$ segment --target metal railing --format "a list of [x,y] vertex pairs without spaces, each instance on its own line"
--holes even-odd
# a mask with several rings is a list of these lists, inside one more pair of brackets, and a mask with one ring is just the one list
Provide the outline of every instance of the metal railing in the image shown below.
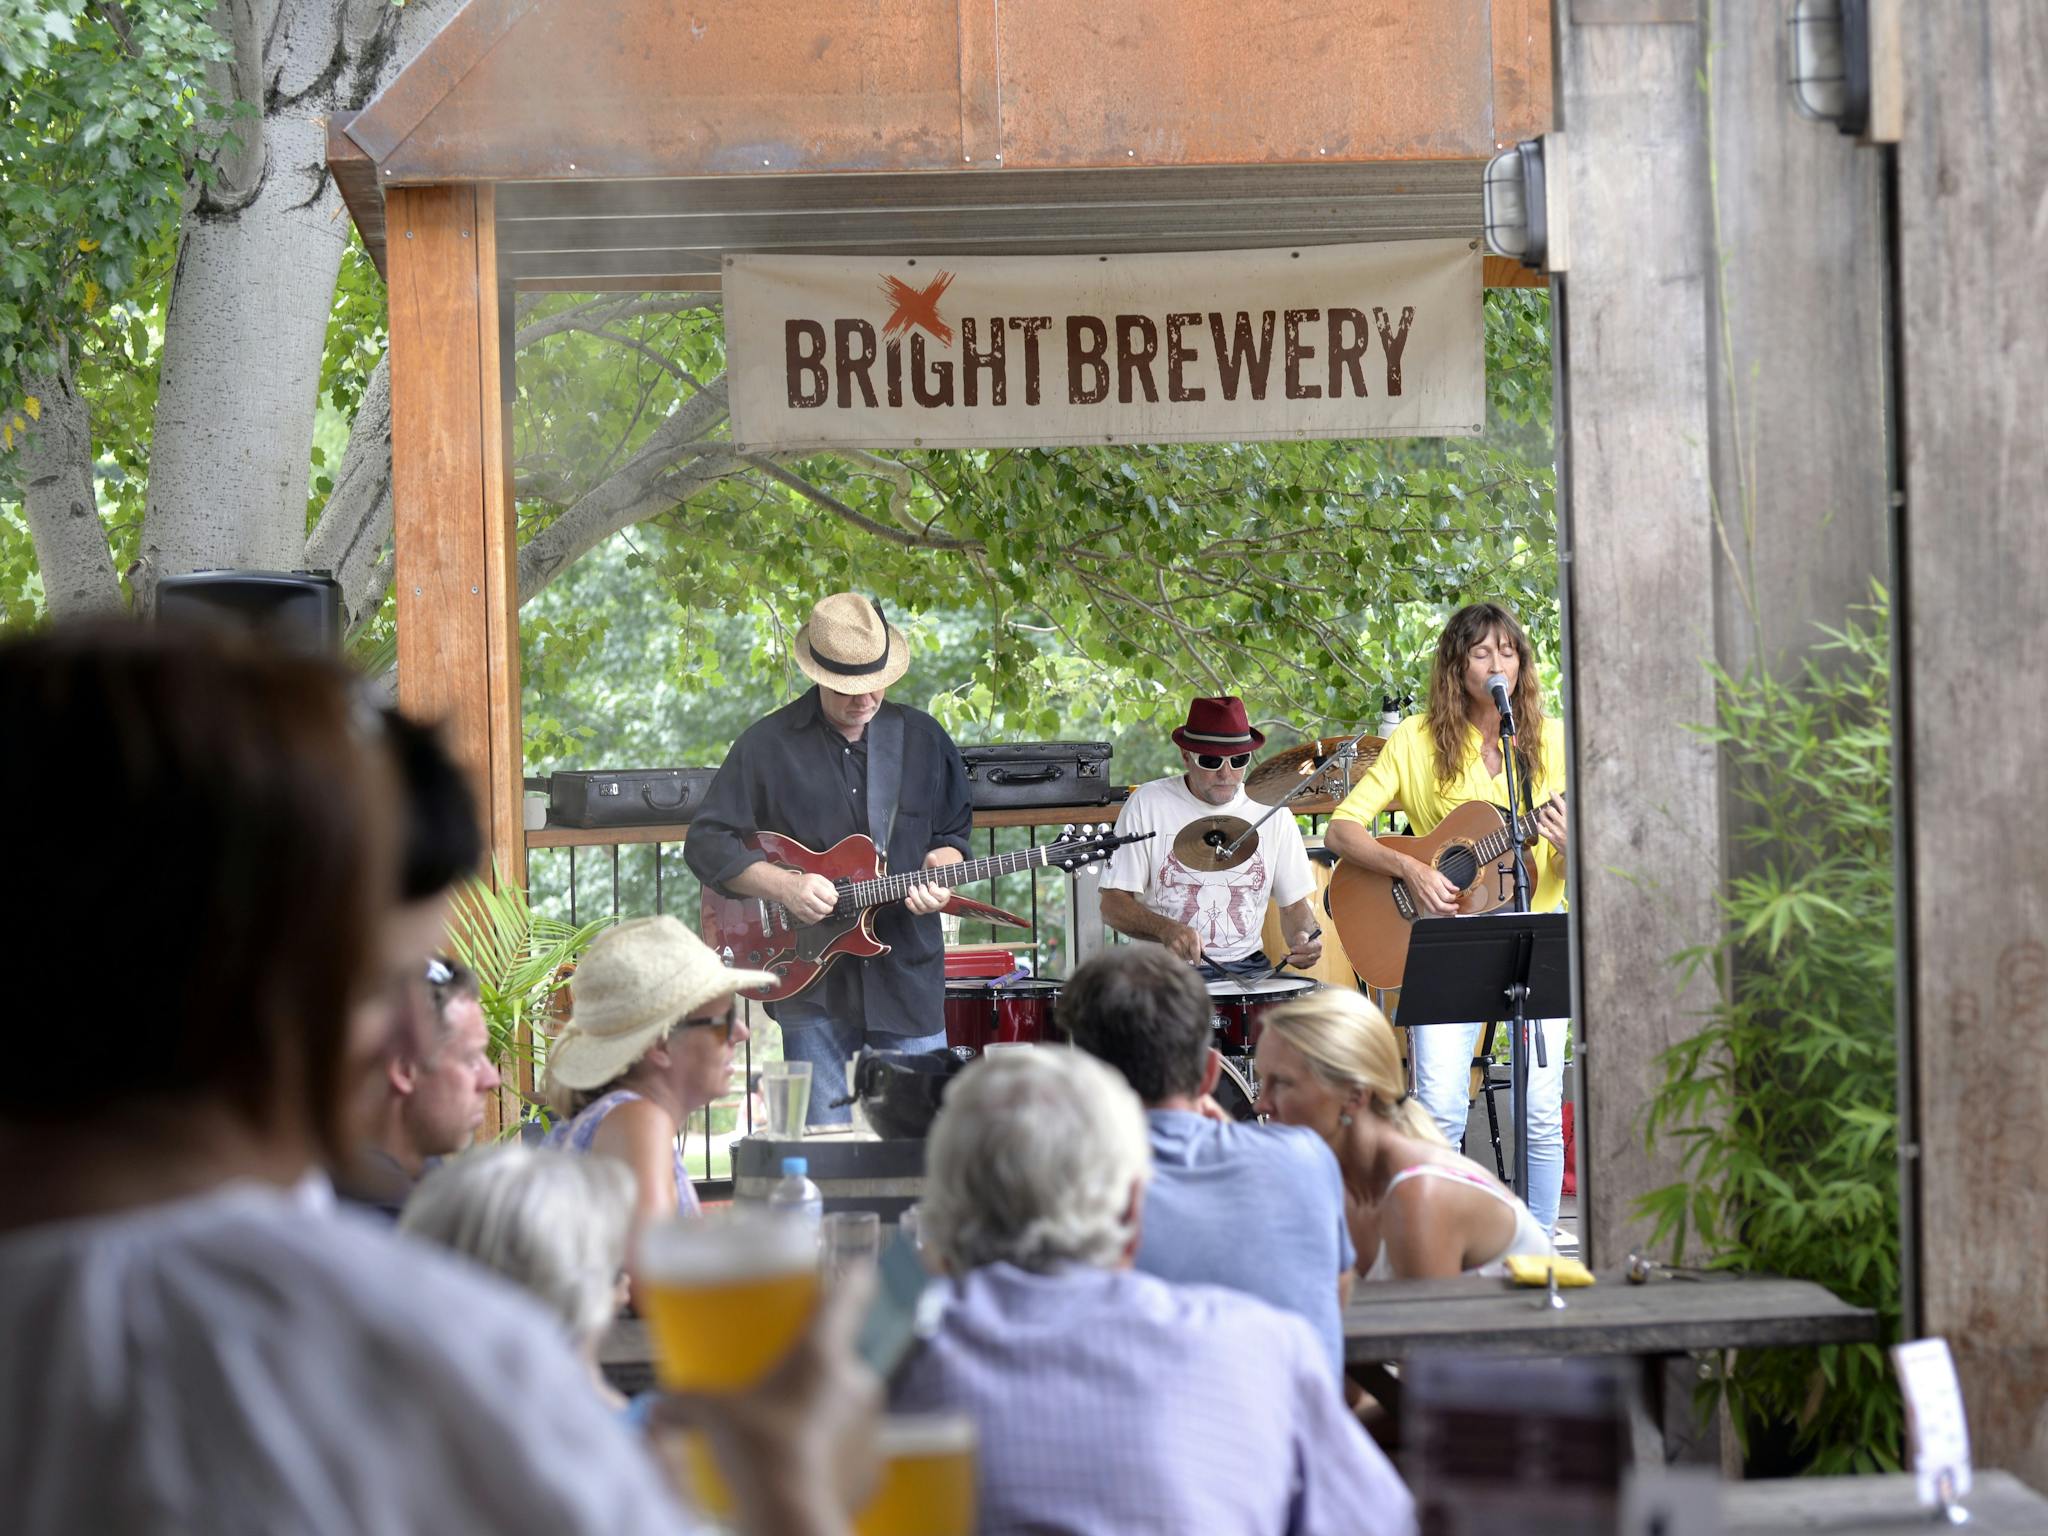
[[[670,912],[697,931],[703,886],[682,859],[685,825],[636,828],[586,829],[551,827],[527,835],[526,886],[533,909],[579,924],[602,912],[622,918]],[[1061,879],[1056,896],[1039,888],[1040,868],[997,877],[980,898],[1028,920],[1024,939],[1013,942],[1006,936],[1014,931],[969,918],[961,921],[957,942],[1000,942],[1028,957],[1034,974],[1063,975],[1069,942],[1066,924],[1067,882]],[[693,1118],[681,1138],[686,1159],[694,1163],[701,1148],[700,1193],[714,1199],[730,1194],[732,1175],[730,1141],[755,1130],[756,1037],[768,1018],[760,1004],[746,1004],[748,1030],[729,1090]],[[1105,825],[1115,820],[1116,805],[977,813],[974,837],[989,855],[1037,847],[1067,825]]]

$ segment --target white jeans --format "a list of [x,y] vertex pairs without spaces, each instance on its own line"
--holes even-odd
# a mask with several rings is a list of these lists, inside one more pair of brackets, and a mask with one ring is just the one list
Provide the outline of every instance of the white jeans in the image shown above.
[[[1538,1066],[1532,1050],[1528,1075],[1528,1107],[1529,1209],[1546,1231],[1555,1227],[1563,1177],[1562,1105],[1566,1020],[1541,1020],[1547,1066]],[[1415,1080],[1414,1093],[1454,1148],[1462,1149],[1470,1108],[1470,1066],[1483,1026],[1476,1023],[1416,1026],[1409,1030]]]

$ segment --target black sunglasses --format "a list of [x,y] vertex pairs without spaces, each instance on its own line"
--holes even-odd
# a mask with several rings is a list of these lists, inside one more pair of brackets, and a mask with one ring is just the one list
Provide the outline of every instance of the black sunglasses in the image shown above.
[[738,1007],[737,1002],[730,1004],[722,1016],[715,1018],[705,1018],[687,1017],[680,1021],[680,1026],[686,1028],[721,1029],[724,1041],[730,1044],[738,1019]]
[[1221,755],[1206,753],[1195,753],[1195,761],[1200,768],[1209,771],[1214,771],[1223,767],[1226,761],[1233,768],[1241,769],[1247,766],[1253,754],[1248,751],[1231,755],[1227,759]]

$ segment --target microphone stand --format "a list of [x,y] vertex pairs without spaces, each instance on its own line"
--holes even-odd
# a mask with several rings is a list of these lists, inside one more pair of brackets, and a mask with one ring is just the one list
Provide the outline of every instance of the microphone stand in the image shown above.
[[[1532,949],[1525,941],[1507,994],[1510,1002],[1511,1097],[1515,1134],[1513,1190],[1526,1204],[1529,1195],[1528,1106],[1529,1050],[1532,1032],[1527,1014],[1528,980]],[[1515,724],[1511,708],[1501,706],[1500,749],[1507,780],[1510,841],[1508,854],[1514,885],[1513,912],[1526,915],[1530,910],[1531,898],[1528,869],[1523,854],[1521,803],[1525,787],[1519,782],[1515,751]],[[1540,1031],[1535,1031],[1533,1042],[1538,1066],[1548,1066]]]

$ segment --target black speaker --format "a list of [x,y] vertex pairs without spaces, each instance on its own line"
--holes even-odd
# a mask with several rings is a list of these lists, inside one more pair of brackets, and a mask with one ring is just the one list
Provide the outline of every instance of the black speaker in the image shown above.
[[283,647],[303,653],[335,655],[340,651],[345,626],[339,584],[323,572],[205,571],[162,578],[157,587],[157,615],[161,622],[181,623],[202,622],[223,623],[258,634]]

